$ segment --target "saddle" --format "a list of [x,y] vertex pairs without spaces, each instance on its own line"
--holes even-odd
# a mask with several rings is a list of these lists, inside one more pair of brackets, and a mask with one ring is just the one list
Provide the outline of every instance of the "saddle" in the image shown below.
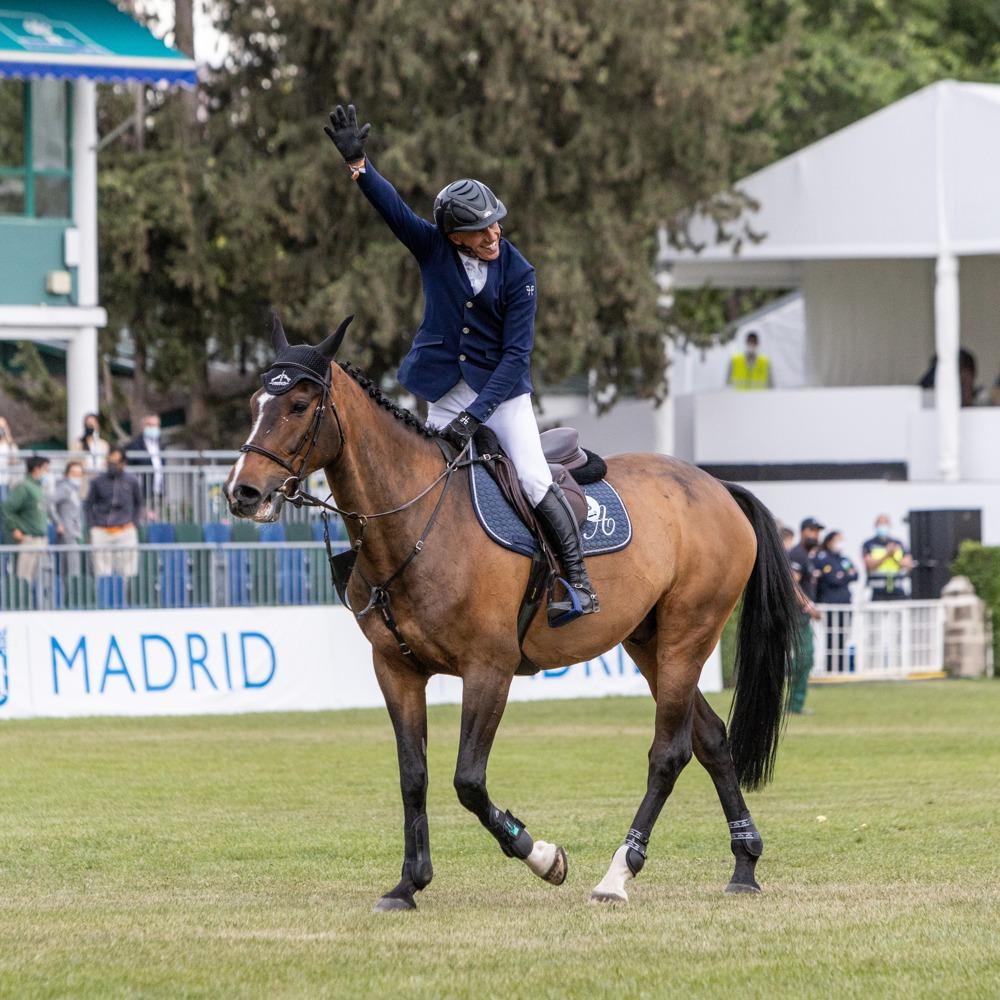
[[[516,470],[489,428],[480,427],[473,441],[472,455],[477,459],[469,468],[472,501],[476,516],[487,535],[495,542],[532,560],[528,583],[518,614],[518,638],[521,643],[545,595],[561,573],[558,562],[537,522],[532,505],[520,486]],[[582,529],[584,557],[616,552],[629,544],[632,534],[630,519],[617,491],[606,481],[607,465],[601,456],[580,447],[578,432],[572,428],[558,428],[541,434],[543,449],[554,479],[563,489]],[[533,673],[536,669],[525,660],[518,672]]]
[[[588,502],[582,487],[602,480],[607,475],[607,465],[602,457],[580,446],[579,433],[575,428],[561,427],[541,432],[540,441],[554,482],[562,488],[580,525],[584,526],[588,517]],[[496,456],[501,460],[488,463],[486,467],[499,486],[505,498],[529,528],[538,535],[531,504],[521,488],[516,472],[504,453],[493,431],[485,426],[478,429],[474,441],[476,452],[480,455]]]

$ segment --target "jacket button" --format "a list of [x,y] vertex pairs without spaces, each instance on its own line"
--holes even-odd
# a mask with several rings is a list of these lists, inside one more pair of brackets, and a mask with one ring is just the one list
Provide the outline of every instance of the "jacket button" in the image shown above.
[[459,360],[464,363],[467,359],[467,357],[464,353],[459,355]]
[[463,334],[467,334],[470,332],[470,328],[466,326],[462,328],[462,332]]
[[466,302],[466,308],[473,308],[474,304],[472,300],[470,300]]

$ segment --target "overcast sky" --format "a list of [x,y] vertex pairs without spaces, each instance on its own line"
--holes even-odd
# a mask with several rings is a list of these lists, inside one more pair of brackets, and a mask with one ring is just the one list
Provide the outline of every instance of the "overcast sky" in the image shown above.
[[[213,0],[195,0],[195,34],[196,60],[199,64],[208,63],[217,64],[221,59],[224,52],[219,35],[213,28],[209,11]],[[157,19],[158,25],[157,35],[162,38],[169,33],[168,41],[173,42],[174,0],[138,0],[137,6]]]

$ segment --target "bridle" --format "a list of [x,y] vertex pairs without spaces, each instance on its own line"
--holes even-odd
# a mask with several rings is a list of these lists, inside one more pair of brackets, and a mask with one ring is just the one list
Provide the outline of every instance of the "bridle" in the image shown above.
[[[337,452],[328,464],[336,464],[346,446],[343,425],[331,391],[330,377],[320,380],[312,370],[295,363],[283,362],[284,367],[295,367],[307,372],[309,379],[322,387],[322,393],[311,420],[288,459],[262,446],[249,442],[241,446],[240,453],[257,453],[287,471],[289,475],[275,491],[296,507],[320,508],[324,532],[324,540],[334,585],[344,605],[360,620],[373,610],[378,610],[404,656],[411,655],[411,650],[399,631],[392,613],[389,588],[402,574],[422,550],[441,510],[454,474],[460,468],[491,460],[491,455],[464,457],[469,450],[470,443],[450,459],[441,439],[435,438],[445,460],[445,468],[432,482],[411,499],[396,507],[383,511],[368,513],[344,510],[332,502],[332,492],[322,499],[302,489],[302,476],[317,442],[325,412],[329,409],[336,421],[339,438]],[[443,479],[444,487],[420,536],[402,563],[382,584],[373,584],[356,563],[363,546],[365,529],[370,521],[400,513],[419,502]],[[333,553],[328,517],[331,512],[358,524],[359,531],[350,551],[337,555]],[[347,590],[351,575],[355,570],[370,590],[369,600],[363,609],[355,611],[348,601]]]
[[[240,449],[241,453],[257,453],[285,469],[291,475],[275,490],[290,501],[301,495],[299,487],[303,473],[318,439],[320,427],[327,408],[332,412],[337,424],[339,439],[338,451],[330,463],[335,462],[339,459],[344,447],[343,427],[338,410],[332,396],[329,376],[321,382],[310,369],[305,366],[290,362],[284,362],[283,367],[296,368],[306,372],[310,380],[321,386],[322,394],[314,410],[310,424],[303,432],[291,454],[291,459],[287,460],[277,453],[260,445],[247,441]],[[304,445],[306,449],[295,469],[295,462]]]

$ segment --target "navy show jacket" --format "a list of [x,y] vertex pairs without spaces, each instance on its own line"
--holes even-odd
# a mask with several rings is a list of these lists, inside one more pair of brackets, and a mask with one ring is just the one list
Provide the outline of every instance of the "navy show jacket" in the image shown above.
[[417,216],[394,188],[366,158],[365,171],[357,180],[361,189],[395,235],[414,256],[420,267],[425,306],[424,315],[411,348],[399,367],[398,381],[416,396],[436,402],[462,378],[479,394],[467,411],[480,422],[486,421],[502,402],[531,391],[530,357],[533,346],[536,293],[534,268],[509,241],[501,238],[499,258],[487,262],[486,284],[475,296],[456,247],[431,223]]

